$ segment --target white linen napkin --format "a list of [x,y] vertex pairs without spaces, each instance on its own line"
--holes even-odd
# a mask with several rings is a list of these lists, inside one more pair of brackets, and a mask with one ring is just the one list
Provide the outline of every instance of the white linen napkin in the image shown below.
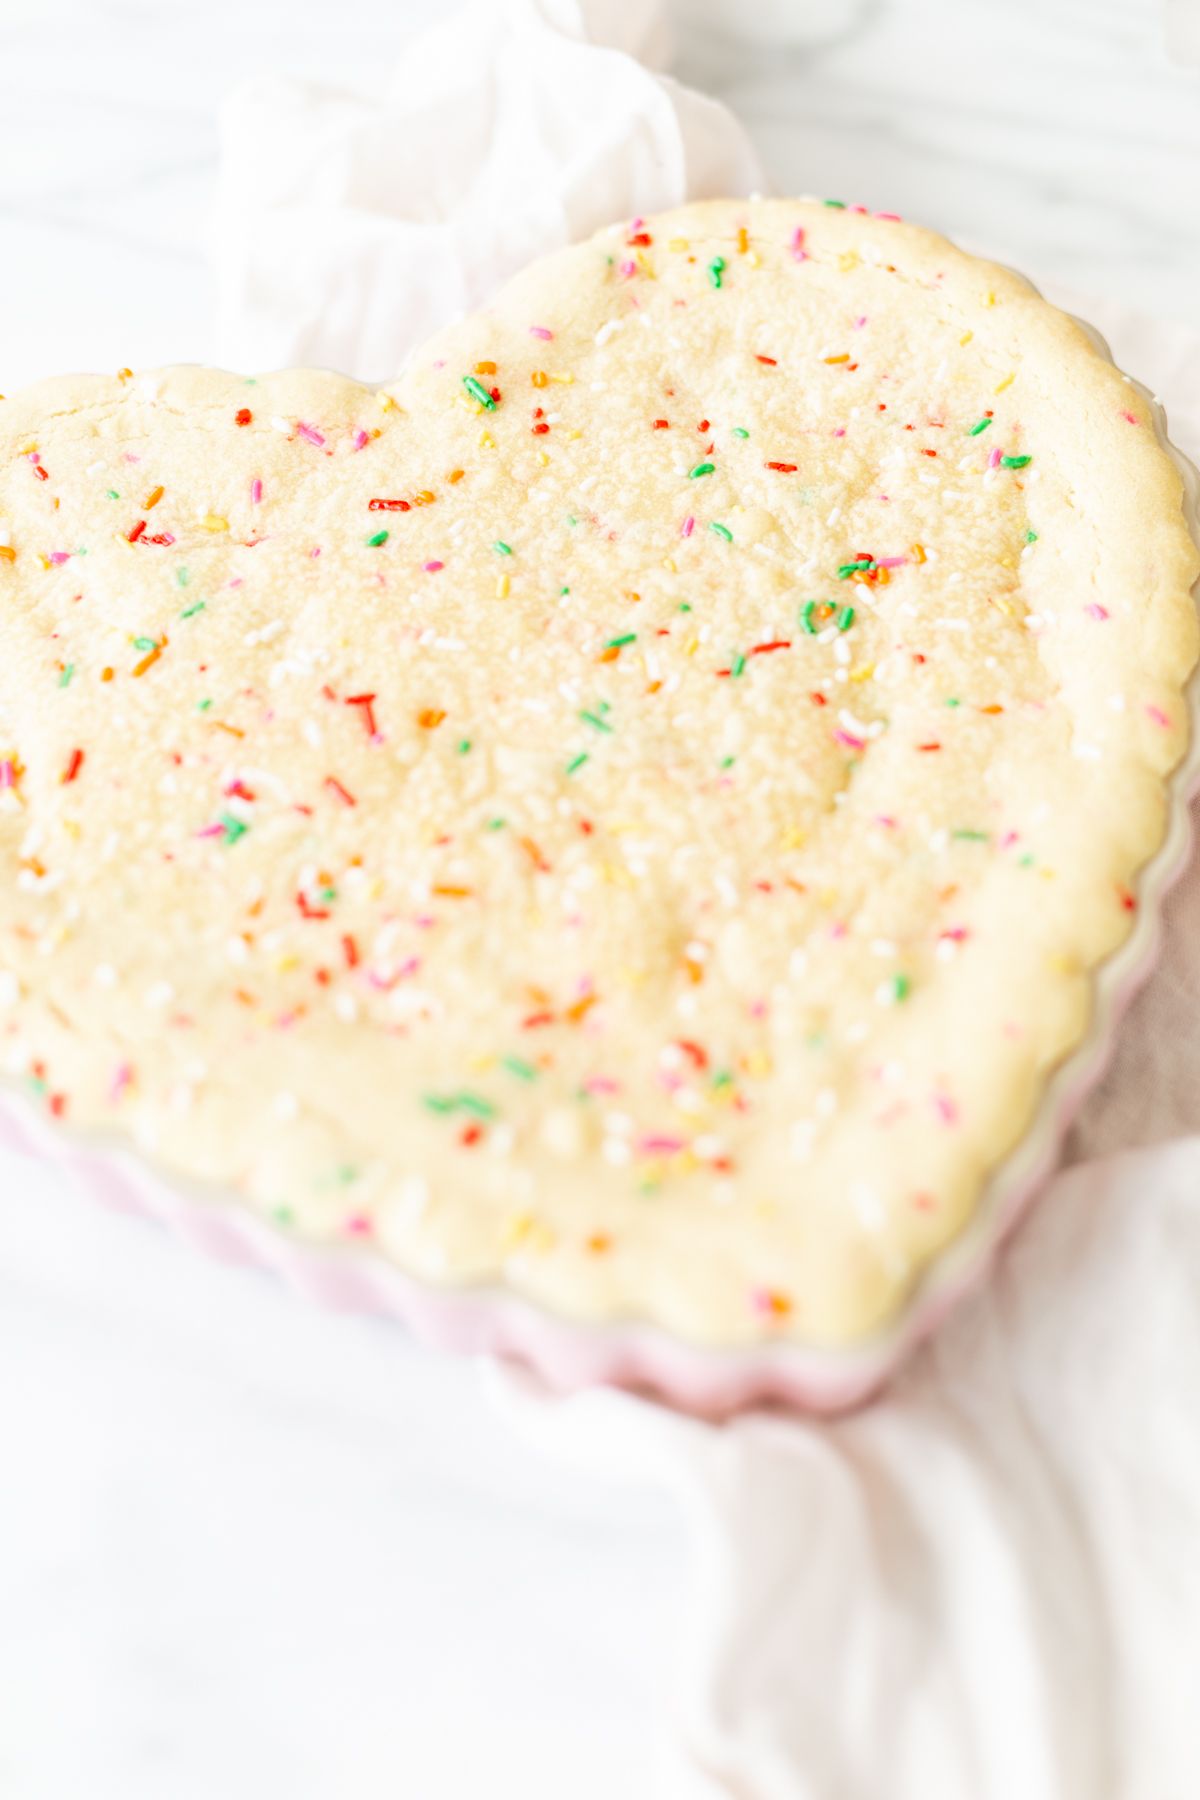
[[[1194,1547],[1200,1516],[1200,1135],[1200,1051],[1200,875],[1193,871],[1171,898],[1159,972],[1127,1018],[1112,1067],[1070,1134],[1066,1171],[1037,1204],[988,1289],[966,1303],[875,1405],[833,1424],[759,1413],[715,1429],[616,1392],[550,1399],[531,1378],[496,1369],[488,1379],[502,1408],[542,1448],[618,1481],[642,1482],[650,1469],[677,1498],[690,1531],[693,1593],[680,1644],[675,1717],[665,1731],[656,1793],[676,1800],[1191,1800],[1200,1766],[1200,1577]],[[222,359],[242,368],[310,362],[384,380],[432,327],[479,301],[521,262],[614,218],[765,184],[743,132],[724,109],[655,72],[664,52],[658,0],[483,0],[421,39],[369,92],[345,96],[274,79],[247,87],[228,104],[215,243]],[[1200,336],[1051,289],[1108,335],[1120,363],[1168,395],[1175,441],[1200,456]]]

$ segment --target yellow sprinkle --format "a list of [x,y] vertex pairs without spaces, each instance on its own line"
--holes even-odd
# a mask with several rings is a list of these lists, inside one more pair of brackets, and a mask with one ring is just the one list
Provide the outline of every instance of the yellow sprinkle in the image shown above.
[[771,1058],[764,1052],[760,1050],[752,1052],[743,1059],[743,1065],[747,1073],[754,1079],[762,1079],[770,1074],[773,1066]]
[[761,259],[758,253],[752,250],[748,254],[747,260],[750,266],[754,268],[761,266]]
[[677,572],[677,566],[673,558],[667,557],[663,559],[662,566],[667,572],[673,573]]
[[467,1066],[472,1073],[487,1073],[495,1066],[497,1058],[493,1053],[481,1053],[468,1058]]
[[968,329],[959,340],[960,346],[965,346],[973,340],[974,332]]
[[994,291],[988,291],[984,297],[983,304],[989,307],[996,305],[996,296]]
[[865,682],[873,677],[876,666],[872,663],[859,666],[849,672],[849,680],[858,683]]
[[857,252],[852,250],[839,253],[838,260],[839,267],[842,272],[849,272],[859,266],[861,260]]
[[550,457],[543,451],[537,452],[537,459],[541,467],[549,466]]
[[689,247],[689,240],[683,237],[674,237],[668,241],[668,249],[675,253],[685,252]]
[[582,435],[581,431],[577,429],[572,429],[565,434],[567,438],[572,441],[579,439]]
[[573,373],[551,373],[549,379],[553,382],[564,385],[569,385],[574,383],[575,377]]
[[381,409],[386,412],[396,409],[397,403],[391,395],[383,391],[379,391],[376,396],[377,403]]
[[478,442],[481,447],[487,449],[493,449],[497,446],[495,440],[487,430],[481,432]]
[[202,529],[211,533],[229,530],[227,518],[209,512],[200,522]]
[[1012,384],[1015,379],[1015,371],[1009,373],[995,388],[994,393],[999,394]]
[[628,889],[634,885],[632,877],[627,868],[622,865],[604,864],[602,868],[603,877],[609,884]]
[[827,908],[831,907],[836,904],[838,897],[838,891],[833,888],[826,888],[819,893],[818,898],[821,905]]
[[684,644],[684,654],[689,656],[694,655],[699,646],[699,641],[697,637],[692,637]]
[[284,973],[291,971],[300,965],[300,957],[292,952],[276,958],[275,965],[277,972]]
[[532,1214],[525,1210],[511,1215],[501,1226],[500,1247],[505,1250],[509,1250],[521,1244],[534,1229],[535,1222]]
[[781,836],[779,844],[780,851],[788,851],[801,848],[806,841],[806,833],[797,826],[790,826]]
[[16,454],[24,456],[35,453],[40,449],[37,440],[30,440],[18,446]]
[[496,587],[496,597],[502,599],[508,597],[510,590],[510,580],[508,574],[503,574],[498,577]]

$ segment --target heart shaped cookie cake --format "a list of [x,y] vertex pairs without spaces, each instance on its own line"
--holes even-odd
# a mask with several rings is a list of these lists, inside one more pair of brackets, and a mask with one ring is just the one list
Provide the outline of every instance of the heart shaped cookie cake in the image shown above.
[[809,202],[710,202],[610,231],[531,267],[486,310],[446,330],[380,393],[327,373],[291,371],[252,380],[199,368],[50,381],[0,404],[0,1037],[8,1078],[31,1083],[64,1122],[122,1132],[165,1167],[219,1183],[298,1234],[355,1240],[436,1284],[494,1279],[572,1318],[639,1316],[701,1342],[860,1340],[893,1316],[1033,1119],[1048,1075],[1087,1033],[1093,972],[1131,930],[1141,868],[1163,839],[1169,776],[1189,741],[1184,687],[1196,657],[1195,552],[1181,512],[1181,483],[1142,399],[1083,333],[1018,278],[901,222]]

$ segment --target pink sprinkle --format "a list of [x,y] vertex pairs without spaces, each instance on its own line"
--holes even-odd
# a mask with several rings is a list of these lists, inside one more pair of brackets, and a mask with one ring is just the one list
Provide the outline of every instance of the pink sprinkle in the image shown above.
[[1122,410],[1121,417],[1131,424],[1137,425],[1139,422],[1135,415],[1127,410]]
[[844,437],[846,433],[844,428],[837,428],[831,433],[836,438]]
[[325,444],[325,438],[316,428],[303,422],[297,422],[297,435],[314,446],[321,447]]
[[897,823],[894,817],[886,815],[875,815],[874,820],[875,823],[886,829],[895,829]]
[[881,211],[876,213],[875,217],[881,220],[893,222],[901,222],[901,216],[892,212]]
[[220,821],[199,830],[195,835],[201,839],[223,836],[226,832],[226,826]]
[[[910,559],[906,556],[894,556],[886,558],[877,559],[876,566],[889,569],[907,565]],[[886,498],[884,495],[879,498]]]
[[110,1101],[114,1103],[119,1099],[124,1089],[132,1083],[133,1077],[133,1071],[129,1063],[121,1063],[117,1068],[114,1074],[109,1093]]
[[359,428],[354,435],[353,442],[353,449],[358,452],[367,445],[370,441],[369,435],[364,429]]
[[26,459],[35,465],[40,464],[41,458],[40,453],[36,451],[26,453]]
[[424,572],[434,573],[442,570],[445,566],[443,561],[434,559],[426,562],[423,565]]
[[691,536],[694,529],[695,522],[694,517],[689,515],[682,523],[680,531],[680,536],[686,539]]
[[70,559],[70,553],[59,551],[50,553],[48,561],[55,566],[60,566]]
[[636,262],[631,259],[625,259],[619,266],[619,271],[621,275],[627,278],[631,277],[636,274],[637,270]]
[[847,210],[852,213],[862,215],[866,215],[868,211],[866,206],[860,204],[856,204],[849,207]]
[[945,1093],[935,1093],[933,1097],[933,1105],[943,1123],[949,1126],[957,1124],[959,1117],[958,1105]]
[[853,329],[858,330],[863,328],[867,322],[867,316],[864,315],[857,318],[853,321]]
[[835,740],[848,748],[859,750],[865,749],[866,741],[839,726],[833,733]]
[[587,1092],[594,1094],[615,1094],[620,1092],[620,1083],[606,1076],[595,1075],[586,1078],[582,1085]]
[[751,1290],[750,1303],[753,1310],[760,1315],[775,1316],[776,1312],[776,1305],[775,1300],[770,1290],[761,1287]]
[[998,466],[1001,460],[1002,452],[999,447],[994,447],[989,456],[987,465],[988,469],[992,469]]
[[1170,726],[1171,721],[1168,715],[1155,705],[1149,704],[1145,706],[1145,712],[1150,719],[1161,727],[1166,728]]
[[244,578],[240,577],[231,579],[227,586],[231,588],[235,588],[240,587],[243,583]]
[[966,940],[969,934],[966,927],[957,926],[944,929],[940,934],[940,938],[956,942],[961,942]]
[[255,478],[251,484],[250,493],[251,503],[256,505],[261,503],[263,490],[262,482],[260,478]]
[[133,453],[125,452],[123,458],[126,462],[135,464],[140,462],[141,458]]
[[310,550],[310,558],[316,559],[322,553],[321,546],[313,546]]
[[798,262],[803,262],[806,258],[807,254],[804,248],[805,240],[805,232],[803,227],[797,226],[793,233],[790,246],[793,259]]
[[550,341],[553,337],[553,332],[549,329],[542,326],[529,326],[529,334],[544,341]]
[[1002,835],[999,841],[999,847],[1005,849],[1010,847],[1019,841],[1019,833],[1013,830],[1009,830]]
[[678,1153],[686,1148],[686,1140],[681,1137],[663,1134],[648,1134],[639,1139],[637,1147],[640,1153],[647,1155],[670,1154]]
[[845,922],[838,920],[831,926],[829,934],[830,938],[835,941],[840,941],[846,937],[848,928]]
[[1088,616],[1098,621],[1107,620],[1110,616],[1108,610],[1102,605],[1098,603],[1088,603],[1084,609]]
[[364,1214],[355,1214],[346,1219],[344,1227],[347,1234],[361,1236],[370,1235],[373,1228],[371,1218]]
[[16,784],[15,765],[11,759],[0,760],[0,790],[13,788]]

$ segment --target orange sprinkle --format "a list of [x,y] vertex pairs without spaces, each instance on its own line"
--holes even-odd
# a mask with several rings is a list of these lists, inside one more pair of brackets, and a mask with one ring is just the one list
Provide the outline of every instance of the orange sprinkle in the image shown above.
[[11,562],[15,562],[17,554],[15,548],[7,545],[0,545],[0,560]]
[[144,502],[144,509],[148,510],[154,507],[164,495],[164,487],[158,484],[150,493],[146,498]]
[[586,1240],[586,1249],[593,1254],[604,1254],[611,1248],[612,1242],[611,1238],[605,1233],[595,1233]]
[[744,225],[738,227],[737,238],[737,249],[739,253],[744,254],[749,250],[749,234],[747,229]]
[[427,490],[422,490],[414,495],[414,503],[419,506],[422,506],[434,503],[436,498],[435,494],[431,491]]
[[159,645],[145,655],[133,668],[131,672],[134,677],[140,677],[159,660],[162,654],[162,646]]
[[619,659],[620,653],[620,648],[614,645],[606,648],[600,655],[597,660],[601,663],[612,663]]
[[918,564],[924,564],[927,560],[926,553],[923,546],[918,543],[914,543],[911,547],[910,553],[914,562]]
[[457,484],[463,477],[464,471],[460,468],[456,468],[448,474],[447,479],[451,485]]
[[573,1023],[580,1023],[588,1012],[597,1002],[597,996],[589,994],[582,997],[565,1009],[564,1016]]
[[476,363],[474,372],[478,375],[494,375],[497,371],[497,365],[495,361],[489,360],[484,360]]
[[828,365],[832,365],[848,363],[850,359],[848,352],[826,357],[822,360]]
[[425,708],[418,715],[418,725],[424,729],[433,729],[445,720],[446,714],[443,709],[431,708]]
[[534,370],[531,375],[531,382],[534,387],[540,389],[547,386],[549,377],[544,370]]
[[433,894],[443,897],[456,898],[462,898],[471,897],[473,891],[470,887],[447,884],[435,884],[432,889]]

